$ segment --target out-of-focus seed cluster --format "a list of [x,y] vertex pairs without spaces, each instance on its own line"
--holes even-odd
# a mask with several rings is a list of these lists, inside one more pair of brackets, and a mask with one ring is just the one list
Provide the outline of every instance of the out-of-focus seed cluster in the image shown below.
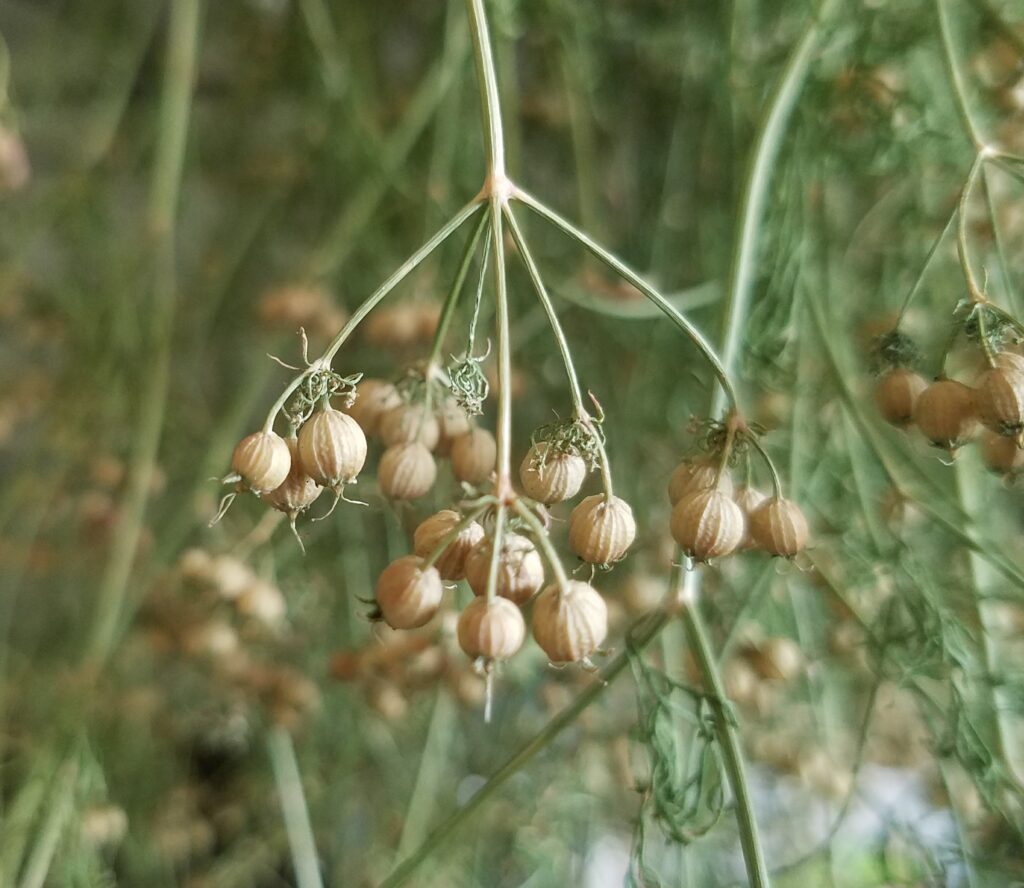
[[[928,443],[952,456],[965,445],[978,440],[983,460],[992,471],[1013,478],[1024,465],[1024,356],[1008,347],[1000,347],[1005,335],[993,336],[976,319],[990,310],[984,306],[978,306],[965,317],[956,321],[974,347],[968,359],[963,381],[943,373],[930,382],[909,366],[894,362],[879,376],[874,389],[874,403],[884,421],[902,429],[916,429]],[[1005,333],[1007,326],[1000,315],[989,320]],[[886,338],[903,337],[893,332]],[[948,354],[941,363],[947,364]]]

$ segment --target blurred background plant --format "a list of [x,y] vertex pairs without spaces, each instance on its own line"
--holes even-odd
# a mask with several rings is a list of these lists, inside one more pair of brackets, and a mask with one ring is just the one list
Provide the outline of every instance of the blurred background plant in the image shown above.
[[[683,627],[660,617],[674,559],[665,482],[692,446],[690,416],[707,417],[712,373],[654,308],[542,223],[525,226],[556,298],[581,378],[601,396],[617,492],[634,506],[640,533],[629,557],[601,582],[612,614],[606,687],[585,671],[550,669],[534,647],[509,664],[485,725],[482,680],[458,649],[450,614],[411,634],[382,630],[363,619],[380,569],[409,550],[412,527],[447,500],[396,510],[367,482],[359,492],[371,505],[303,528],[304,558],[280,515],[244,499],[209,530],[227,457],[289,377],[264,352],[295,362],[301,325],[316,355],[363,297],[479,188],[484,156],[464,3],[438,2],[9,0],[0,10],[0,313],[0,467],[2,733],[0,739],[0,885],[375,885],[460,885],[744,884],[745,876],[711,711]],[[1024,10],[1011,0],[825,2],[489,1],[512,177],[637,267],[715,341],[738,289],[751,296],[740,334],[738,383],[815,535],[808,565],[738,556],[703,574],[702,608],[740,731],[767,865],[776,885],[1007,885],[1023,877],[1021,496],[966,450],[951,470],[922,442],[884,425],[871,406],[873,341],[900,321],[926,355],[940,355],[965,289],[952,229],[959,198],[981,148],[1002,152],[979,172],[966,220],[972,260],[995,304],[1019,317],[1024,255]],[[385,378],[427,352],[459,253],[450,245],[419,269],[351,341],[345,364]],[[517,454],[565,402],[563,370],[525,273],[511,265]]]

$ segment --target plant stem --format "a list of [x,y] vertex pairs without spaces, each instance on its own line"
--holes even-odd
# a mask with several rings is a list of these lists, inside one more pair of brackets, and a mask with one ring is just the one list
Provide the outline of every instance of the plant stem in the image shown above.
[[948,0],[935,0],[935,6],[943,49],[943,58],[954,96],[954,103],[963,123],[965,132],[979,153],[986,149],[986,143],[972,117],[964,78],[956,59],[955,47],[953,43],[951,25],[948,14]]
[[725,766],[735,799],[735,810],[742,848],[750,885],[754,888],[766,888],[769,882],[747,780],[736,720],[725,693],[715,660],[697,606],[696,571],[677,571],[676,584],[681,617],[699,671],[706,686],[707,700],[714,714],[715,727]]
[[621,260],[542,202],[517,187],[512,194],[513,199],[518,200],[580,244],[638,290],[672,320],[691,340],[710,364],[730,404],[736,406],[737,400],[735,390],[722,363],[714,349],[707,340],[665,297]]
[[599,674],[600,679],[589,686],[530,740],[512,755],[465,804],[440,823],[426,838],[411,855],[401,862],[381,884],[379,888],[392,888],[405,883],[425,860],[439,849],[442,844],[515,774],[575,722],[581,713],[602,694],[610,683],[621,674],[628,665],[631,652],[643,648],[660,632],[667,622],[668,616],[664,610],[657,610],[636,621],[627,634],[627,646],[631,649],[617,654]]
[[925,257],[922,265],[900,308],[897,318],[896,327],[899,327],[912,301],[919,290],[934,256],[958,217],[958,210],[954,209],[950,214],[943,228],[932,243]]
[[322,888],[322,881],[314,836],[291,737],[284,728],[277,726],[269,731],[267,739],[268,749],[288,838],[298,888]]
[[495,294],[496,301],[495,318],[497,345],[498,406],[497,429],[497,469],[495,487],[495,495],[500,499],[506,499],[512,490],[511,473],[511,446],[512,424],[511,394],[511,353],[504,241],[502,220],[501,195],[493,194],[490,199],[492,250],[494,258]]
[[141,398],[135,435],[136,449],[131,462],[122,513],[97,595],[96,616],[85,656],[93,667],[100,668],[114,642],[142,529],[161,439],[170,378],[176,286],[176,264],[175,221],[180,194],[198,48],[201,0],[175,0],[171,6],[165,77],[161,101],[159,135],[147,221],[153,240],[151,327],[149,334],[150,350],[142,371]]
[[292,380],[271,408],[264,424],[264,431],[271,431],[277,416],[291,395],[308,376],[315,372],[328,368],[337,352],[366,316],[384,298],[466,221],[480,209],[480,198],[475,198],[467,204],[436,233],[414,253],[370,296],[362,303],[339,333],[334,338],[323,355]]
[[569,345],[538,267],[510,205],[506,203],[505,214],[513,239],[522,258],[532,284],[546,314],[562,358],[573,404],[574,418],[588,428],[596,445],[606,499],[610,500],[614,493],[610,466],[601,436],[595,427],[591,417],[584,404]]
[[970,194],[982,170],[985,157],[985,151],[979,151],[976,155],[967,177],[958,202],[957,247],[958,256],[965,278],[970,298],[976,303],[983,303],[987,301],[978,285],[970,264],[967,242],[967,213]]
[[499,96],[493,56],[484,4],[484,0],[466,0],[467,12],[470,20],[476,70],[480,86],[481,109],[484,122],[485,141],[488,160],[487,177],[490,182],[499,182],[505,179],[505,148]]
[[454,280],[444,303],[430,353],[426,363],[426,378],[428,382],[436,370],[440,369],[440,356],[445,338],[457,305],[481,236],[490,219],[487,213],[482,213],[476,227],[468,240]]
[[[725,367],[733,366],[744,326],[742,321],[748,314],[758,256],[763,217],[773,173],[790,117],[804,84],[812,58],[822,38],[822,21],[832,4],[829,0],[825,0],[813,18],[809,21],[788,60],[784,72],[767,105],[767,112],[756,138],[749,170],[742,192],[739,231],[735,244],[730,274],[729,294],[725,304],[721,348]],[[717,394],[711,409],[711,415],[718,415],[727,407]],[[722,395],[735,406],[735,394],[725,390]]]
[[515,243],[537,296],[546,314],[559,350],[564,367],[576,418],[580,418],[586,414],[577,375],[569,346],[539,270],[511,207],[506,205],[504,213],[509,225],[509,230]]
[[26,863],[24,871],[18,884],[19,888],[42,888],[47,882],[47,877],[58,845],[65,828],[74,810],[75,795],[79,772],[79,752],[72,752],[62,765],[57,773],[47,815],[41,826],[39,836]]
[[568,582],[568,577],[548,534],[539,519],[531,511],[522,500],[517,500],[514,507],[516,511],[530,527],[542,548],[555,576],[560,588],[565,589]]
[[492,497],[485,497],[483,505],[463,516],[457,524],[439,540],[434,549],[428,556],[424,565],[424,570],[434,565],[444,552],[459,535],[464,530],[477,519],[496,502]]

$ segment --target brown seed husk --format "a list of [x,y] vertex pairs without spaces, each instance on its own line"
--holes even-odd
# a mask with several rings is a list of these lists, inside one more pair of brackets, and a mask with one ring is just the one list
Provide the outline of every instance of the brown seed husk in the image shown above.
[[376,592],[377,604],[385,621],[394,629],[413,629],[424,625],[438,612],[443,594],[443,586],[438,572],[434,567],[423,569],[424,560],[412,554],[395,560],[383,571],[378,580]]
[[323,488],[304,471],[298,452],[298,442],[295,437],[285,439],[291,455],[291,468],[284,482],[272,491],[261,496],[274,508],[293,517],[307,508],[322,494]]
[[1024,372],[1015,368],[996,366],[984,372],[978,380],[974,394],[974,401],[978,416],[985,426],[998,434],[1010,437],[1017,437],[1024,429]]
[[393,384],[380,379],[368,378],[359,382],[356,388],[356,399],[347,411],[360,426],[368,437],[378,435],[382,416],[387,412],[404,404],[401,395]]
[[719,490],[705,489],[691,493],[676,504],[671,515],[671,533],[686,554],[698,561],[704,561],[728,555],[735,551],[743,541],[746,524],[743,512],[731,498]]
[[242,480],[246,487],[258,494],[270,492],[280,486],[288,476],[291,466],[291,453],[284,439],[275,433],[260,431],[247,436],[236,447],[232,455],[231,468]]
[[587,473],[587,463],[577,454],[555,452],[546,441],[532,446],[520,466],[520,481],[527,496],[541,503],[550,504],[564,501],[573,497],[579,492]]
[[1024,450],[1020,447],[1017,438],[1000,435],[994,432],[988,431],[983,437],[981,447],[982,456],[987,466],[996,473],[1012,475],[1024,470]]
[[973,435],[977,425],[973,391],[959,381],[943,378],[932,383],[919,397],[915,406],[913,419],[924,436],[935,445],[951,451],[957,449]]
[[337,491],[346,484],[353,483],[364,465],[367,453],[367,441],[363,430],[352,417],[329,407],[313,413],[299,431],[298,440],[298,455],[304,472],[317,483]]
[[[543,584],[544,572],[542,560],[533,543],[526,537],[513,533],[504,533],[501,546],[496,583],[496,594],[518,604],[522,604],[529,600]],[[493,545],[492,539],[484,539],[471,549],[466,559],[465,568],[466,579],[475,595],[486,596]]]
[[491,601],[479,596],[469,603],[460,615],[457,626],[457,636],[461,649],[471,658],[483,657],[489,660],[506,660],[519,651],[525,639],[526,627],[522,614],[518,607],[506,598],[498,597]]
[[[484,537],[484,529],[475,520],[460,531],[447,546],[434,564],[443,580],[456,581],[465,577],[465,561],[469,553]],[[414,548],[415,554],[425,559],[431,555],[446,536],[450,535],[463,518],[457,511],[445,509],[431,516],[422,522],[414,531]]]
[[885,421],[898,427],[905,427],[913,421],[914,408],[920,395],[928,386],[928,382],[923,377],[907,368],[897,367],[889,370],[880,376],[875,386],[874,395],[875,404],[880,414]]
[[444,399],[436,414],[439,425],[440,435],[435,452],[441,456],[449,456],[455,439],[470,433],[472,429],[472,424],[469,416],[454,397],[449,396]]
[[746,521],[746,529],[740,549],[749,549],[756,545],[750,533],[750,517],[755,510],[768,499],[767,495],[762,491],[754,487],[744,485],[735,491],[733,498],[742,511]]
[[412,500],[423,496],[431,489],[436,478],[436,464],[430,451],[421,443],[406,443],[390,447],[382,454],[378,470],[378,481],[383,495],[396,500]]
[[380,420],[379,435],[385,446],[389,447],[399,444],[419,442],[432,451],[437,445],[441,429],[436,418],[432,413],[427,412],[425,404],[417,403],[415,404],[404,404],[385,413]]
[[765,502],[753,512],[750,518],[750,532],[755,542],[759,547],[773,555],[792,558],[806,547],[809,536],[809,530],[805,516],[797,503],[780,497],[773,497]]
[[569,543],[573,551],[586,562],[594,564],[611,564],[623,558],[636,537],[636,524],[631,507],[626,501],[614,495],[609,501],[603,493],[585,498],[572,512],[569,522]]
[[599,593],[589,584],[569,579],[563,588],[556,582],[546,587],[536,600],[533,611],[532,626],[534,638],[553,664],[584,661],[597,651],[607,634],[608,624],[607,606]]
[[[700,490],[708,489],[715,485],[715,480],[718,475],[718,464],[709,458],[700,458],[692,460],[683,460],[671,474],[668,487],[669,499],[673,506],[686,496]],[[733,494],[733,484],[729,472],[725,469],[718,481],[718,490],[728,496]]]
[[490,478],[496,465],[497,447],[494,436],[485,429],[475,428],[466,434],[456,437],[452,443],[450,457],[454,475],[458,480],[474,486],[481,485]]

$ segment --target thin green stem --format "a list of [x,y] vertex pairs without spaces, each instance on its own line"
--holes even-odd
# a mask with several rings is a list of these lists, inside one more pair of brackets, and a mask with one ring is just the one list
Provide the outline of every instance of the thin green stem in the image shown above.
[[576,418],[581,419],[586,413],[576,371],[568,343],[542,277],[511,206],[505,205],[504,215],[508,223],[510,231],[537,296],[546,314],[563,363]]
[[926,255],[918,273],[901,306],[897,317],[896,328],[900,326],[906,313],[915,297],[919,291],[932,261],[938,249],[948,235],[959,215],[958,209],[954,209],[950,214],[944,226],[932,243]]
[[710,364],[730,404],[736,407],[737,401],[735,390],[717,353],[707,340],[665,297],[621,260],[542,202],[520,189],[515,187],[512,197],[521,202],[585,248],[648,298],[686,334]]
[[56,775],[54,788],[49,801],[48,812],[40,828],[39,836],[26,862],[24,870],[18,883],[18,888],[43,888],[47,883],[47,879],[57,847],[74,810],[75,795],[79,772],[79,755],[74,751],[65,761]]
[[967,177],[958,202],[957,249],[959,259],[965,278],[971,300],[977,303],[984,303],[986,298],[978,285],[969,260],[967,237],[967,219],[969,198],[972,190],[983,167],[985,152],[980,150],[976,155]]
[[613,657],[599,674],[600,680],[594,682],[583,691],[564,709],[541,729],[533,738],[514,753],[463,806],[441,821],[412,854],[399,864],[381,884],[380,888],[394,888],[405,883],[423,862],[433,854],[466,822],[511,778],[577,720],[582,712],[602,695],[610,684],[628,667],[631,655],[646,646],[668,622],[668,616],[664,610],[657,610],[636,621],[627,633],[627,649]]
[[494,497],[485,497],[483,505],[467,514],[446,534],[442,537],[428,557],[424,565],[424,569],[432,567],[460,533],[476,520],[489,508],[495,503]]
[[482,234],[489,221],[488,213],[482,213],[476,227],[468,240],[454,280],[443,305],[431,349],[426,364],[426,377],[428,381],[440,366],[440,354],[466,279]]
[[487,582],[485,593],[488,604],[492,604],[497,596],[497,584],[504,544],[505,527],[507,518],[507,507],[503,502],[498,504],[495,513],[493,535],[491,541],[491,555],[489,563]]
[[490,197],[489,208],[491,216],[491,242],[494,261],[495,295],[495,318],[497,345],[498,409],[496,429],[497,453],[497,466],[495,493],[502,500],[507,499],[511,489],[511,440],[512,432],[511,385],[511,351],[505,252],[501,195],[495,194]]
[[676,579],[677,599],[681,605],[680,615],[707,693],[707,700],[713,712],[716,731],[724,763],[735,799],[735,811],[749,882],[752,888],[767,888],[769,880],[750,794],[735,715],[728,701],[698,608],[695,571],[679,571]]
[[953,41],[952,31],[948,10],[948,0],[935,0],[935,6],[943,49],[943,59],[953,92],[956,109],[962,121],[966,135],[979,153],[986,149],[987,142],[983,137],[971,114],[966,84],[963,74],[957,61],[956,50]]
[[368,314],[399,284],[416,268],[451,236],[467,220],[480,209],[481,199],[477,196],[467,204],[436,233],[414,253],[372,294],[359,306],[350,319],[329,345],[323,355],[292,380],[271,408],[264,423],[264,431],[271,431],[277,416],[292,394],[306,378],[318,371],[328,368],[340,348]]
[[283,728],[278,726],[270,730],[267,738],[268,750],[286,829],[298,888],[322,888],[323,884],[312,826],[291,735]]
[[514,506],[516,513],[527,523],[544,553],[546,559],[549,563],[555,576],[560,588],[565,589],[569,580],[556,550],[551,542],[549,535],[541,522],[537,517],[522,500],[517,499]]
[[95,620],[85,656],[97,669],[108,656],[116,635],[132,569],[141,536],[163,428],[171,370],[177,263],[175,224],[183,174],[199,39],[201,0],[177,0],[171,5],[166,67],[160,113],[159,135],[147,221],[153,238],[152,253],[153,288],[149,339],[152,346],[143,373],[135,439],[136,447],[131,462],[121,519],[98,590]]
[[747,440],[754,449],[758,452],[769,471],[771,478],[774,495],[777,499],[782,497],[782,487],[779,475],[773,461],[761,442],[756,435],[751,434],[747,436]]
[[606,499],[610,500],[614,493],[610,466],[601,436],[584,404],[570,348],[539,269],[512,209],[507,203],[504,210],[511,234],[525,266],[536,294],[544,309],[563,362],[573,404],[574,418],[588,428],[596,445]]
[[467,11],[470,19],[476,69],[479,82],[488,163],[487,178],[492,182],[499,182],[505,178],[505,148],[498,87],[488,25],[483,0],[466,0]]
[[[744,327],[743,320],[749,312],[757,266],[763,219],[771,183],[790,117],[803,87],[812,60],[822,38],[822,20],[832,6],[831,0],[826,0],[808,23],[788,59],[782,76],[769,100],[766,113],[757,135],[741,197],[739,231],[735,242],[730,274],[729,295],[725,303],[721,352],[724,365],[731,368],[741,346],[741,337]],[[724,386],[721,395],[716,393],[710,415],[720,415],[726,408],[723,397],[735,407],[736,395]]]

